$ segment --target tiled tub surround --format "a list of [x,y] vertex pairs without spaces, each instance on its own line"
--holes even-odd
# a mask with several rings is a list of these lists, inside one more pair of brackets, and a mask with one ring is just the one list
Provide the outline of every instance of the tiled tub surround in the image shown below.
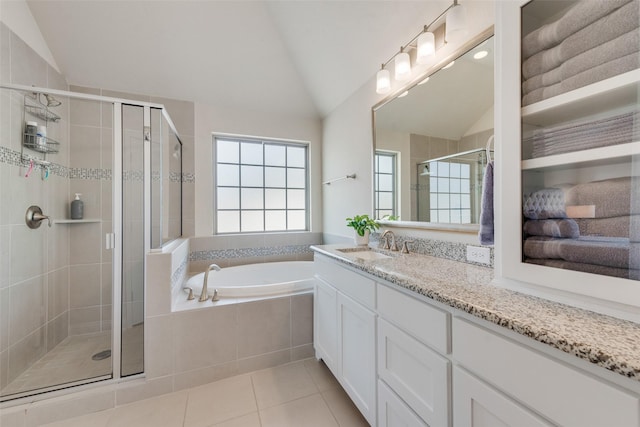
[[147,258],[148,269],[146,317],[145,360],[146,388],[158,381],[165,391],[155,393],[165,393],[199,385],[234,375],[306,358],[313,356],[312,318],[313,294],[308,292],[271,298],[222,299],[217,302],[200,302],[196,299],[187,302],[187,293],[182,290],[187,277],[186,272],[187,261],[194,238],[177,240],[167,245],[162,251],[149,254]]
[[349,245],[325,245],[312,247],[314,251],[331,257],[347,265],[385,280],[444,304],[518,333],[636,381],[640,381],[640,325],[635,323],[523,294],[491,285],[494,270],[486,268],[419,254],[407,255],[385,251],[393,258],[371,261],[365,261],[336,250]]

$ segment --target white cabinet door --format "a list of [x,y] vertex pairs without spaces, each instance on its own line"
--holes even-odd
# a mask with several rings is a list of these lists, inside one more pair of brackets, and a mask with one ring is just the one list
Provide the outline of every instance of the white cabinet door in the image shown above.
[[383,380],[424,420],[432,427],[449,427],[449,382],[450,362],[418,341],[381,318],[378,318],[378,375]]
[[376,384],[375,357],[376,350],[375,343],[375,314],[343,294],[338,293],[338,319],[339,333],[338,348],[339,360],[338,379],[347,393],[370,424],[375,426],[376,412],[376,394],[375,390]]
[[379,380],[378,383],[378,427],[428,427],[428,425],[421,419],[397,396],[394,393],[384,382]]
[[453,417],[454,427],[550,427],[553,425],[538,417],[524,407],[516,403],[462,369],[455,366],[453,377],[453,401],[454,413]]
[[337,346],[338,342],[337,311],[337,290],[320,279],[316,279],[314,299],[314,346],[316,354],[316,358],[323,360],[333,373],[337,376]]

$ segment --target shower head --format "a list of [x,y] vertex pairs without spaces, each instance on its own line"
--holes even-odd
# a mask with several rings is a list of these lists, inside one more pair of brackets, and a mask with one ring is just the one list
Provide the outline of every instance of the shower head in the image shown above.
[[44,94],[45,97],[47,102],[47,107],[56,107],[61,105],[63,103],[62,102],[54,98],[52,95],[48,94]]

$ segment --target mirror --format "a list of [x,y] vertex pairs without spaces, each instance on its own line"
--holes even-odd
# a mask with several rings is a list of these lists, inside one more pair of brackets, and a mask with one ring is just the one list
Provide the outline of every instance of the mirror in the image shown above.
[[436,228],[478,228],[468,226],[479,222],[482,181],[487,159],[486,149],[488,140],[493,133],[494,115],[494,50],[492,37],[472,44],[472,49],[466,48],[464,53],[438,70],[431,70],[405,92],[374,107],[374,217],[381,219],[388,215],[403,222],[418,222],[412,226],[428,223]]

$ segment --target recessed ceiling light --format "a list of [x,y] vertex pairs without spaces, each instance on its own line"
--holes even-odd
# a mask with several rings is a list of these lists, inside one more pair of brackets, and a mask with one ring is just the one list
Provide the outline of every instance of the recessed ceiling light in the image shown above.
[[444,69],[442,70],[450,68],[455,64],[455,61],[452,61],[441,69]]
[[397,97],[400,98],[404,97],[408,95],[408,91],[406,91],[404,92]]
[[475,59],[479,59],[477,60],[484,58],[488,55],[488,51],[484,50],[476,52],[473,56],[474,58]]
[[419,83],[417,84],[420,85],[427,83],[429,81],[430,77],[427,77]]

